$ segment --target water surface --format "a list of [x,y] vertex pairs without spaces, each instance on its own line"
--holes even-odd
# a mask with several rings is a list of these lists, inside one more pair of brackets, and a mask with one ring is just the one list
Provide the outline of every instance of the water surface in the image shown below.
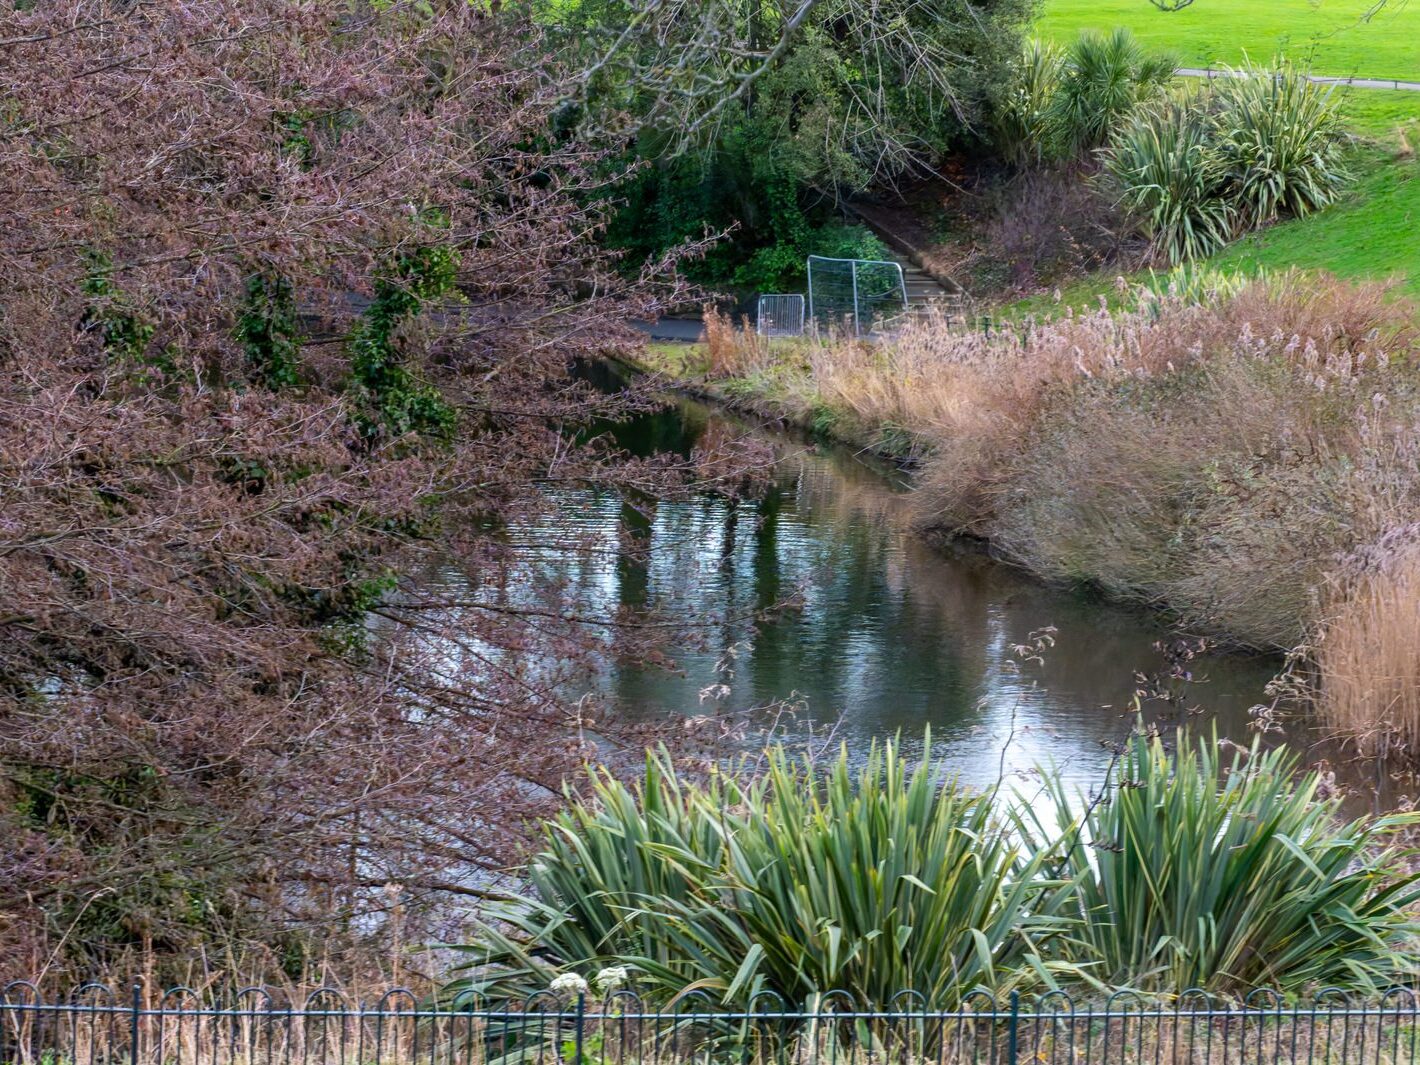
[[[686,501],[628,503],[607,493],[569,493],[548,525],[527,531],[528,564],[569,581],[587,606],[605,610],[651,608],[672,616],[710,615],[711,620],[677,650],[675,671],[610,660],[594,691],[622,713],[642,716],[729,714],[801,737],[813,726],[863,752],[871,740],[900,733],[915,744],[929,726],[955,772],[977,786],[1052,761],[1081,785],[1099,778],[1128,727],[1141,674],[1168,674],[1169,665],[1156,646],[1172,635],[1156,614],[1106,603],[1093,594],[1048,586],[968,546],[928,543],[909,525],[910,489],[903,474],[870,456],[761,428],[688,400],[678,400],[665,411],[616,430],[621,443],[644,454],[665,450],[686,455],[707,435],[755,434],[771,446],[777,459],[769,491],[760,498],[699,497]],[[1187,664],[1192,681],[1164,681],[1181,702],[1147,701],[1147,712],[1177,716],[1185,708],[1241,742],[1248,741],[1249,708],[1260,702],[1279,662],[1269,657],[1209,654]],[[565,551],[572,542],[593,544],[592,550]],[[618,548],[635,547],[633,560]]]

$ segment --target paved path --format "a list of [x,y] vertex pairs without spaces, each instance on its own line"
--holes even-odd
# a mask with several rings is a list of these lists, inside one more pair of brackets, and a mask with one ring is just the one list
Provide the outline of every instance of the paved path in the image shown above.
[[[1373,89],[1388,89],[1410,91],[1420,91],[1420,81],[1313,75],[1307,75],[1308,80],[1314,83],[1326,85],[1339,85]],[[1176,70],[1177,75],[1186,77],[1215,78],[1244,76],[1244,71],[1212,68],[1193,68],[1181,67]]]
[[653,323],[634,321],[628,324],[646,334],[649,339],[657,341],[671,341],[694,342],[700,340],[703,335],[703,324],[699,318],[663,318]]

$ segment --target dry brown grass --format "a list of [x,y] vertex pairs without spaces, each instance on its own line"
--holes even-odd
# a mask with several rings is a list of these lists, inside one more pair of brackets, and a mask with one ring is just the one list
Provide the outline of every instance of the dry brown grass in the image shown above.
[[721,378],[745,375],[762,368],[768,363],[770,356],[768,341],[758,336],[746,317],[737,325],[732,316],[722,313],[712,306],[707,306],[703,315],[708,372],[712,377]]
[[[1394,529],[1410,526],[1420,510],[1420,318],[1382,285],[1356,285],[1291,275],[1262,282],[1202,305],[1170,296],[1145,301],[1133,312],[1100,310],[988,337],[939,317],[914,322],[889,343],[823,342],[809,348],[807,390],[862,425],[897,428],[928,446],[915,506],[921,523],[990,537],[1006,554],[1047,577],[1096,583],[1117,595],[1168,604],[1187,621],[1259,647],[1288,648],[1313,639],[1325,719],[1370,748],[1387,745],[1420,752],[1420,550],[1396,553]],[[1355,558],[1385,557],[1357,571]]]
[[1353,738],[1367,754],[1401,754],[1413,757],[1420,748],[1420,524],[1398,528],[1379,542],[1354,556],[1331,580],[1330,612],[1322,627],[1313,652],[1321,687],[1321,708],[1327,722],[1345,736]]
[[959,359],[938,359],[934,380],[911,389],[918,398],[936,396],[931,423],[936,445],[918,497],[923,521],[990,536],[1017,560],[1050,577],[1096,582],[1116,594],[1166,602],[1197,623],[1261,646],[1287,646],[1300,640],[1317,616],[1316,589],[1335,557],[1376,536],[1420,497],[1420,474],[1412,451],[1370,448],[1378,423],[1410,426],[1416,414],[1413,311],[1389,302],[1381,291],[1288,281],[1252,288],[1221,306],[1205,307],[1166,301],[1145,312],[1087,314],[1019,337],[958,343]]

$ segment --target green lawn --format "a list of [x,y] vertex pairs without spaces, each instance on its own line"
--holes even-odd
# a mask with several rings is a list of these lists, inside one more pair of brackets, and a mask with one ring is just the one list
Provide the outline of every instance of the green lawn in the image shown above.
[[[1420,298],[1420,157],[1400,153],[1400,134],[1414,150],[1420,151],[1420,93],[1388,90],[1343,89],[1343,103],[1349,127],[1362,139],[1350,157],[1355,182],[1343,201],[1309,218],[1281,223],[1239,241],[1208,261],[1224,269],[1282,271],[1292,267],[1323,270],[1341,277],[1361,279],[1398,279],[1403,292]],[[1076,308],[1096,305],[1102,297],[1113,301],[1118,295],[1117,271],[1104,271],[1084,276],[1062,289],[1059,303],[1052,294],[1039,294],[999,309],[1009,317],[1055,313],[1063,305]],[[1148,274],[1130,276],[1129,281],[1143,281]],[[1420,0],[1409,1],[1419,11]]]
[[[1420,299],[1420,161],[1395,159],[1393,151],[1369,147],[1357,150],[1351,162],[1358,178],[1344,201],[1312,217],[1280,223],[1240,240],[1206,262],[1222,269],[1250,272],[1260,267],[1277,273],[1293,267],[1320,270],[1345,278],[1399,281],[1399,291]],[[1119,296],[1117,271],[1103,271],[1086,275],[1061,290],[1059,302],[1053,294],[1038,294],[998,309],[1010,319],[1031,315],[1053,316],[1063,307],[1093,307],[1103,298],[1114,304]],[[1146,272],[1127,277],[1131,283],[1147,280]]]
[[1358,181],[1344,202],[1310,218],[1285,222],[1242,239],[1210,261],[1221,268],[1322,269],[1345,278],[1400,278],[1404,291],[1420,296],[1420,165],[1414,160],[1398,161],[1388,152],[1369,150],[1357,158]]
[[1420,92],[1347,88],[1333,90],[1339,93],[1348,126],[1358,134],[1392,145],[1396,144],[1395,136],[1397,129],[1405,129],[1410,145],[1420,147],[1416,142],[1420,134]]
[[1257,63],[1269,63],[1278,53],[1309,67],[1314,73],[1341,76],[1353,75],[1420,80],[1420,0],[1389,0],[1368,20],[1363,17],[1376,0],[1197,0],[1179,12],[1160,12],[1147,0],[1045,0],[1044,12],[1038,24],[1041,35],[1065,42],[1084,29],[1108,30],[1120,25],[1129,27],[1146,45],[1174,52],[1182,66],[1237,65],[1247,56]]

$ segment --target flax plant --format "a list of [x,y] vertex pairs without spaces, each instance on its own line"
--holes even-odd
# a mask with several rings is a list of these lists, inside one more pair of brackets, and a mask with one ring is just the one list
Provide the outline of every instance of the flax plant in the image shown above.
[[1115,136],[1105,157],[1105,170],[1118,187],[1121,207],[1141,221],[1152,242],[1155,256],[1173,264],[1205,257],[1226,245],[1236,228],[1237,208],[1223,197],[1225,165],[1213,147],[1214,131],[1212,120],[1182,101],[1171,100],[1136,117]]
[[1042,816],[1037,805],[1018,808],[1022,835],[1040,845],[1063,843],[1060,871],[1071,883],[1068,913],[1077,924],[1064,950],[1076,974],[1097,987],[1175,993],[1194,986],[1228,994],[1265,986],[1291,991],[1329,987],[1371,992],[1416,977],[1414,904],[1420,899],[1420,876],[1409,862],[1413,855],[1386,848],[1395,831],[1415,823],[1414,814],[1345,820],[1337,797],[1322,798],[1314,771],[1298,775],[1296,756],[1285,749],[1246,748],[1182,731],[1168,737],[1140,732],[1129,739],[1099,799],[1069,795],[1057,776],[1047,776],[1054,813]]
[[1025,43],[1009,90],[1002,101],[995,122],[995,144],[1001,153],[1018,165],[1041,165],[1052,155],[1055,146],[1054,117],[1050,102],[1058,90],[1066,55],[1058,45],[1032,37]]
[[1140,109],[1118,128],[1102,153],[1104,172],[1122,204],[1152,241],[1156,254],[1172,263],[1209,256],[1245,230],[1262,226],[1282,217],[1299,217],[1326,207],[1337,199],[1349,178],[1342,162],[1344,132],[1339,112],[1329,90],[1288,67],[1276,72],[1247,67],[1185,97],[1176,97]]
[[1273,72],[1246,67],[1213,87],[1218,112],[1222,118],[1217,151],[1243,218],[1248,226],[1260,226],[1283,216],[1301,216],[1332,204],[1344,188],[1348,177],[1341,158],[1344,128],[1331,86],[1318,85],[1290,67]]
[[1037,945],[1061,931],[1050,914],[1060,886],[1043,874],[1044,856],[1026,849],[997,814],[992,795],[968,792],[944,779],[943,764],[929,752],[914,768],[891,742],[873,749],[857,770],[842,752],[826,771],[776,748],[768,752],[766,772],[744,787],[716,776],[704,787],[685,785],[664,755],[649,757],[644,780],[635,792],[604,776],[594,779],[594,806],[576,804],[548,828],[545,848],[528,867],[532,897],[507,899],[488,913],[473,943],[462,948],[465,975],[449,990],[454,994],[527,994],[547,986],[549,975],[563,967],[589,972],[610,964],[629,967],[641,995],[665,1004],[697,991],[724,1005],[745,1006],[768,992],[789,1004],[807,1004],[827,991],[846,991],[863,1004],[886,1006],[902,991],[917,991],[937,1007],[949,1009],[975,988],[997,991],[1050,977]]

